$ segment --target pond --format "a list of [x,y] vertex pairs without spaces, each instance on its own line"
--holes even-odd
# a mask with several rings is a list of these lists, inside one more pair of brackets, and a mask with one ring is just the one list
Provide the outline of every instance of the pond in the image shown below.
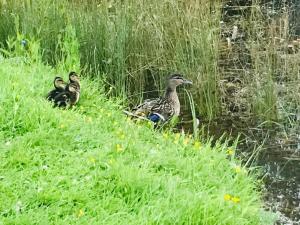
[[[264,194],[265,208],[277,213],[279,217],[277,224],[284,225],[300,225],[300,134],[288,133],[283,134],[281,130],[275,127],[262,128],[253,121],[250,120],[246,121],[236,117],[226,117],[209,123],[205,122],[199,125],[205,127],[205,132],[210,136],[214,136],[216,140],[225,133],[232,139],[239,137],[238,152],[238,156],[245,162],[251,163],[247,165],[261,168],[261,178],[264,184],[262,188]],[[191,127],[185,125],[183,129],[191,130]],[[191,118],[182,118],[186,121]],[[187,113],[186,115],[191,115]]]

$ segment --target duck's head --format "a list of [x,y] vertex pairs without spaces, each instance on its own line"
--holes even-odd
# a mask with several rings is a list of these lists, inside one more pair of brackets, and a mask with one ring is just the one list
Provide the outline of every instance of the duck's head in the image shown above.
[[80,91],[80,90],[77,84],[75,83],[70,83],[67,87],[67,91],[69,91],[71,93],[75,93]]
[[69,81],[72,82],[79,82],[80,80],[78,74],[75,72],[73,71],[69,73]]
[[174,89],[178,86],[184,84],[192,84],[192,81],[188,80],[185,78],[180,74],[172,74],[168,79],[167,81],[168,87]]
[[60,77],[55,77],[54,82],[54,87],[57,89],[65,89],[66,85],[66,84],[62,78]]

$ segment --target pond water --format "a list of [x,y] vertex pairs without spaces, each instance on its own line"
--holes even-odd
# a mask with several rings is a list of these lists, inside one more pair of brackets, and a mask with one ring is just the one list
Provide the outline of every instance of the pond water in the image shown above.
[[[223,118],[209,123],[203,122],[200,126],[206,126],[205,131],[209,136],[213,135],[216,139],[222,136],[223,133],[228,133],[227,137],[236,138],[240,134],[238,147],[239,157],[245,162],[249,161],[251,166],[259,166],[262,170],[262,178],[264,185],[263,189],[265,205],[266,209],[276,212],[280,216],[276,224],[285,225],[300,225],[300,132],[298,135],[293,133],[283,135],[281,131],[273,127],[263,128],[256,126],[253,121],[246,122],[238,118]],[[191,130],[190,126],[186,125],[183,127],[187,130]],[[189,118],[183,118],[185,121]]]

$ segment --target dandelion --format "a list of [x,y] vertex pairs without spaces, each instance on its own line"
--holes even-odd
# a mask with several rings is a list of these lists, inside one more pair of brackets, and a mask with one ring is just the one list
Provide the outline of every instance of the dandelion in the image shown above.
[[188,145],[190,140],[188,139],[190,138],[185,138],[183,142],[183,143],[185,146]]
[[197,149],[199,149],[201,147],[201,143],[199,141],[195,141],[194,143],[194,147]]
[[237,203],[241,202],[240,201],[240,198],[238,197],[233,197],[231,198],[232,202]]
[[237,166],[234,168],[236,173],[240,173],[242,171],[240,166]]
[[90,157],[89,160],[90,162],[95,163],[96,161],[97,160],[93,157]]
[[116,147],[116,151],[119,152],[123,151],[123,147],[119,144],[117,144]]
[[163,135],[164,139],[168,139],[169,136],[168,133],[163,133]]
[[231,155],[230,156],[234,154],[234,151],[231,149],[229,149],[226,151],[227,155]]
[[66,125],[62,124],[60,126],[61,129],[65,128],[65,126]]
[[82,217],[84,215],[84,211],[81,209],[80,209],[77,215],[78,217]]
[[231,200],[232,196],[229,194],[225,194],[224,196],[224,200],[227,201]]

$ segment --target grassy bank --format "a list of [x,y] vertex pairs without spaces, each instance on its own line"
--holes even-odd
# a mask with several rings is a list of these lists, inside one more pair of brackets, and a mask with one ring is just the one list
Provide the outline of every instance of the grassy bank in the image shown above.
[[272,224],[263,210],[254,176],[248,173],[234,158],[234,150],[223,144],[218,144],[212,148],[209,142],[201,143],[183,135],[156,132],[147,124],[136,124],[126,118],[121,112],[120,106],[111,100],[107,100],[102,90],[98,90],[98,82],[82,80],[82,95],[79,106],[71,110],[61,110],[53,107],[43,98],[48,90],[52,88],[51,82],[57,71],[38,62],[24,62],[24,57],[6,59],[0,58],[0,150],[0,224],[153,224]]

